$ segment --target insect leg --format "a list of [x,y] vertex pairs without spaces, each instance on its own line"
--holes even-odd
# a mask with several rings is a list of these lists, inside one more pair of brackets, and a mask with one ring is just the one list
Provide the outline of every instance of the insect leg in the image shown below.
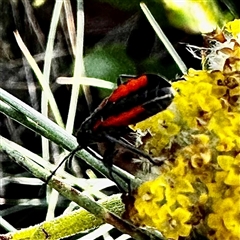
[[118,143],[124,147],[125,147],[131,151],[147,159],[152,163],[155,165],[157,164],[151,157],[151,156],[144,152],[138,149],[132,145],[128,143],[127,143],[121,139],[117,139],[107,134],[105,134],[105,136],[109,141],[113,142]]
[[116,183],[120,190],[122,189],[117,183],[117,182],[114,178],[113,174],[111,173],[114,173],[120,177],[121,178],[128,183],[129,181],[128,182],[125,178],[112,168],[113,162],[113,158],[116,153],[116,151],[114,151],[115,143],[109,142],[107,143],[111,145],[108,145],[107,150],[105,150],[103,157],[101,156],[89,147],[83,148],[94,157],[102,162],[109,171],[109,175],[111,180],[112,180]]
[[127,180],[122,177],[123,176],[119,175],[117,171],[114,171],[113,167],[112,169],[113,163],[113,159],[116,154],[117,154],[117,150],[115,150],[115,147],[116,143],[111,141],[108,141],[107,143],[107,147],[104,153],[103,157],[103,161],[104,165],[108,168],[110,177],[117,185],[120,189],[121,191],[121,187],[117,184],[117,182],[114,177],[113,174],[114,173],[124,180],[125,181]]
[[48,184],[48,183],[52,177],[56,172],[63,164],[66,160],[67,160],[71,161],[74,156],[78,151],[82,149],[82,147],[78,146],[78,147],[69,153],[60,163],[56,168],[48,177],[46,181],[46,184]]

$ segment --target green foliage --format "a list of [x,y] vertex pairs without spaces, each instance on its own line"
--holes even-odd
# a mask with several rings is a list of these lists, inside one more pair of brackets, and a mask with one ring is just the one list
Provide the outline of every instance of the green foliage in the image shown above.
[[89,53],[88,53],[84,59],[86,71],[87,76],[103,79],[110,81],[115,81],[119,74],[125,73],[134,74],[136,70],[135,69],[134,63],[127,57],[125,50],[125,46],[118,44],[112,44],[114,45],[103,46],[105,47],[99,46],[94,49]]
[[[136,70],[135,67],[134,62],[130,60],[126,54],[125,46],[120,44],[112,44],[114,45],[100,46],[95,48],[85,56],[84,60],[85,66],[86,75],[88,76],[106,80],[111,82],[116,83],[116,80],[120,74],[136,74]],[[102,91],[103,95],[109,94],[111,91],[103,89]]]

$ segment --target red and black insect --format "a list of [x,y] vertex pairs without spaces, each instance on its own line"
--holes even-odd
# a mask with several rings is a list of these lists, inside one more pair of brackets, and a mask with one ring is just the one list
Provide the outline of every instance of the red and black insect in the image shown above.
[[[79,144],[78,148],[73,151],[71,155],[72,157],[79,149],[85,149],[89,151],[88,146],[94,143],[105,142],[107,141],[113,145],[117,143],[153,162],[152,158],[147,154],[137,149],[127,141],[121,137],[129,131],[128,125],[135,124],[148,118],[167,108],[170,104],[172,102],[173,96],[172,88],[170,83],[161,77],[155,74],[145,74],[138,77],[133,77],[118,86],[109,97],[105,98],[102,102],[88,118],[81,124],[80,128],[77,132],[77,140]],[[104,155],[103,160],[107,166],[111,165]],[[54,174],[57,169],[52,173]]]
[[102,142],[107,140],[122,144],[131,150],[133,149],[119,137],[128,131],[128,125],[135,124],[146,119],[167,108],[172,101],[173,97],[172,89],[170,83],[161,77],[155,74],[145,74],[129,80],[119,85],[117,89],[115,89],[109,97],[105,98],[99,106],[82,124],[77,133],[77,140],[80,146],[83,148],[94,142]]

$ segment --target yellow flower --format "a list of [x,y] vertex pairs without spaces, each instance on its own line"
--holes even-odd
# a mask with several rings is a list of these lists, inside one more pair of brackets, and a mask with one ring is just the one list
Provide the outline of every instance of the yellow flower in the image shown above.
[[219,100],[214,96],[212,96],[212,84],[203,82],[202,83],[198,83],[196,87],[196,94],[195,96],[198,102],[199,106],[203,111],[210,112],[214,112],[219,109],[221,108],[221,104]]
[[190,197],[182,194],[177,194],[176,199],[178,204],[180,204],[182,208],[183,207],[185,209],[187,209],[193,205],[193,203],[192,203],[190,198],[188,198]]
[[188,236],[191,230],[191,225],[186,223],[190,218],[191,217],[191,213],[185,209],[183,208],[178,208],[174,211],[170,211],[172,210],[166,205],[165,205],[160,208],[158,212],[159,218],[156,220],[154,222],[157,228],[157,229],[161,229],[162,232],[165,237],[173,239],[178,239],[179,236],[185,237]]
[[238,147],[237,143],[239,136],[240,126],[239,119],[240,115],[237,113],[231,113],[224,111],[219,111],[214,114],[209,122],[208,127],[208,129],[214,132],[219,138],[219,139],[218,143],[216,147],[218,151],[224,151],[224,152],[233,150],[237,145]]
[[[235,202],[234,199],[230,198],[226,198],[220,200],[214,204],[214,213],[211,213],[208,218],[208,226],[216,231],[217,240],[218,239],[237,239],[238,236],[239,238],[240,228],[240,220],[239,222],[240,214],[240,203],[239,201]],[[219,237],[224,237],[222,238]]]
[[219,165],[222,169],[228,173],[225,178],[224,183],[228,185],[236,185],[240,186],[240,154],[238,154],[235,158],[231,156],[223,155],[218,156],[217,160]]
[[238,201],[234,204],[237,204],[232,209],[226,212],[225,213],[223,216],[223,220],[224,224],[226,227],[234,236],[239,237],[240,237],[240,205],[239,198]]
[[154,180],[150,185],[148,181],[143,184],[138,188],[137,196],[136,200],[134,204],[134,206],[137,210],[140,218],[144,219],[146,217],[152,217],[157,214],[160,205],[159,203],[163,201],[164,197],[164,190],[160,185],[158,180]]
[[235,19],[235,20],[230,22],[225,25],[226,32],[227,31],[229,32],[232,33],[233,37],[235,37],[235,38],[239,37],[240,31],[240,19]]
[[235,187],[233,191],[234,197],[237,197],[235,198],[240,199],[240,186],[236,186],[238,187]]
[[212,182],[206,183],[206,185],[208,189],[208,194],[209,198],[212,198],[212,201],[215,202],[219,199],[223,198],[228,188],[227,187],[224,183],[224,179],[226,178],[227,174],[226,172],[220,171],[215,173],[215,178]]
[[228,58],[227,58],[223,67],[223,72],[226,73],[231,73],[240,70],[240,58],[239,60],[240,52],[240,46],[238,42],[233,40],[231,41],[234,42],[234,46],[231,48],[225,48],[221,49],[221,53],[222,52],[226,54],[227,54]]
[[[164,179],[164,181],[162,183],[165,188],[165,194],[167,203],[170,207],[174,204],[176,203],[178,195],[180,194],[189,193],[193,193],[194,191],[194,189],[189,180],[185,178],[174,176],[169,176],[168,178]],[[162,177],[161,179],[163,179]]]
[[232,240],[232,234],[227,230],[222,221],[222,219],[219,215],[215,214],[209,214],[208,219],[208,226],[216,231],[215,232],[215,233],[211,235],[208,236],[209,239],[218,240],[222,239],[227,240]]
[[188,167],[183,156],[181,155],[179,155],[176,159],[174,163],[174,167],[172,168],[171,173],[179,176],[180,177],[184,177],[186,174],[188,170]]
[[196,135],[192,135],[193,143],[184,149],[184,155],[186,154],[190,155],[189,158],[190,158],[190,162],[193,168],[200,168],[209,163],[211,159],[211,151],[209,143],[209,138],[207,135],[203,134],[198,134]]
[[[176,91],[173,102],[168,109],[137,125],[142,131],[149,131],[152,135],[144,143],[144,149],[158,157],[167,159],[159,169],[160,176],[141,185],[135,195],[135,203],[132,212],[132,220],[143,226],[148,225],[158,229],[166,238],[176,239],[189,236],[191,230],[193,226],[202,234],[213,240],[240,240],[240,136],[240,34],[240,19],[226,25],[225,30],[221,32],[222,40],[212,38],[217,42],[215,48],[210,50],[211,54],[205,58],[212,67],[217,66],[211,71],[190,69],[184,77],[186,81],[178,81],[171,84]],[[227,30],[232,34],[226,34]]]
[[140,128],[143,132],[147,131],[151,133],[151,137],[144,147],[144,150],[151,153],[154,156],[159,156],[159,151],[160,151],[165,147],[171,143],[171,139],[176,135],[177,135],[180,130],[180,127],[175,123],[174,122],[174,115],[171,111],[167,110],[164,111],[144,121],[137,124],[133,129],[138,129]]

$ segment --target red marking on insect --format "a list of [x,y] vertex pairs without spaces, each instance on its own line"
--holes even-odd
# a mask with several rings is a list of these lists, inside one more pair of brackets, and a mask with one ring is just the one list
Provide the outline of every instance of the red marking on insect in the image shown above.
[[98,120],[93,129],[96,130],[100,127],[106,128],[109,127],[114,127],[127,126],[132,124],[136,122],[135,117],[144,112],[146,110],[141,106],[137,106],[128,111],[120,113],[119,115],[115,116],[111,116],[104,120],[105,121]]
[[139,77],[130,79],[126,82],[119,85],[117,89],[113,91],[111,95],[103,100],[99,106],[82,124],[77,133],[78,142],[80,146],[85,146],[93,142],[101,142],[105,140],[106,134],[118,136],[127,132],[126,129],[130,124],[135,124],[145,119],[150,117],[163,110],[166,109],[171,102],[173,98],[172,88],[170,83],[161,77],[155,74],[145,74]]
[[127,97],[130,94],[135,92],[141,88],[145,87],[147,84],[148,80],[146,75],[143,75],[138,78],[134,79],[132,79],[123,84],[122,84],[115,90],[114,91],[108,99],[108,101],[113,102],[115,102],[121,98]]

